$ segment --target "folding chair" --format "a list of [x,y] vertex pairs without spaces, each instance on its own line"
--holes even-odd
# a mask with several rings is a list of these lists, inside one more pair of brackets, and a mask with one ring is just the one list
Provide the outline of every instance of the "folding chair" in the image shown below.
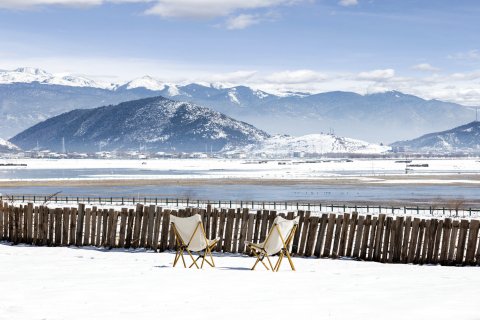
[[[176,253],[173,265],[174,268],[181,257],[184,266],[186,269],[186,264],[183,253],[186,251],[191,258],[193,262],[190,266],[190,268],[194,265],[198,268],[197,260],[202,259],[200,268],[203,268],[204,262],[208,263],[210,266],[215,267],[213,257],[211,251],[218,241],[219,238],[212,240],[207,239],[201,218],[202,217],[198,214],[188,217],[178,217],[170,214],[170,221],[175,234],[176,244]],[[197,252],[199,256],[195,259],[191,252]],[[207,256],[210,256],[211,261],[207,260]]]
[[[257,258],[255,263],[252,268],[253,271],[260,261],[268,271],[269,269],[263,260],[266,258],[273,272],[278,272],[282,261],[284,257],[287,257],[292,270],[295,271],[294,265],[290,255],[290,250],[292,241],[299,222],[299,217],[292,220],[288,220],[281,217],[277,216],[274,221],[272,226],[264,242],[256,244],[251,242],[246,241],[245,244]],[[279,253],[278,259],[275,265],[273,265],[269,257],[269,256]]]

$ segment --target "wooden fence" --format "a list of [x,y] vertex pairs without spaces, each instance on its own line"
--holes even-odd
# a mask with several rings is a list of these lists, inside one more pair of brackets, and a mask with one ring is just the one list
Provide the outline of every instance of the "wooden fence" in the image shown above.
[[247,208],[239,209],[219,209],[209,206],[205,209],[191,208],[175,210],[165,210],[155,205],[145,206],[137,204],[136,209],[122,209],[118,211],[110,209],[85,208],[85,204],[79,204],[77,208],[50,208],[46,206],[35,206],[31,203],[24,206],[14,206],[0,202],[0,240],[37,245],[60,246],[76,245],[115,248],[144,248],[162,251],[174,249],[175,244],[173,231],[169,222],[169,215],[188,216],[197,213],[201,214],[207,235],[211,238],[220,237],[216,252],[249,253],[243,241],[263,241],[277,215],[292,219],[297,213],[300,217],[300,224],[293,241],[292,251],[294,255],[306,257],[327,257],[331,258],[350,257],[355,259],[388,263],[439,264],[444,265],[480,265],[479,220],[432,219],[405,216],[369,215],[361,215],[356,213],[312,215],[309,211],[279,213],[275,211],[259,210],[252,212]]

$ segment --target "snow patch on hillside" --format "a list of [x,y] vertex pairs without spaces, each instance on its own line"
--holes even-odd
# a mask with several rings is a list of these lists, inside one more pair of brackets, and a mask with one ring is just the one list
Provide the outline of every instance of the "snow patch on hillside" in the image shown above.
[[316,154],[335,153],[353,153],[376,154],[386,152],[391,149],[389,147],[372,144],[364,141],[327,134],[312,134],[296,137],[284,135],[277,135],[264,140],[257,144],[252,144],[242,148],[238,148],[228,151],[228,153],[248,153],[265,154],[273,156],[277,155],[280,156],[291,155],[294,153]]

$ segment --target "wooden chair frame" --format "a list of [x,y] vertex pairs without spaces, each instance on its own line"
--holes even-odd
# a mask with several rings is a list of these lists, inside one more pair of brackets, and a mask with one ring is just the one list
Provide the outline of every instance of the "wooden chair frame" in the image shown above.
[[295,233],[298,226],[295,224],[286,239],[284,239],[277,224],[275,224],[272,228],[267,237],[264,243],[266,243],[270,237],[274,228],[276,228],[281,239],[283,246],[278,255],[279,255],[277,262],[273,265],[265,249],[257,246],[256,244],[250,243],[247,246],[251,251],[257,259],[251,270],[254,270],[258,263],[261,262],[267,270],[270,270],[263,260],[266,257],[272,271],[273,272],[278,272],[280,268],[283,258],[287,256],[291,269],[296,272],[289,250],[289,247],[293,239]]
[[[190,268],[195,265],[199,269],[203,268],[205,262],[211,266],[211,267],[215,267],[215,265],[212,254],[212,250],[215,246],[219,240],[214,240],[209,246],[209,240],[207,239],[205,231],[202,222],[198,222],[198,223],[195,229],[187,243],[185,243],[179,234],[173,222],[171,224],[174,231],[176,243],[176,253],[173,265],[174,268],[181,257],[184,267],[187,268],[185,260],[184,255],[185,250],[191,258],[193,262],[189,267]],[[188,247],[190,243],[195,235],[197,231],[202,233],[203,236],[207,245],[203,251],[198,252],[199,256],[195,259]],[[203,259],[199,268],[197,262],[199,259]],[[207,256],[210,256],[211,261],[207,260]]]

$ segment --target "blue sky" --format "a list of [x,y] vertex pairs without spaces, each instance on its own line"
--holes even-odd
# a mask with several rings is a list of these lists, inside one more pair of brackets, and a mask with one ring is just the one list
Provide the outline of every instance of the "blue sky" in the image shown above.
[[167,82],[222,82],[232,84],[246,84],[270,91],[299,90],[316,92],[334,90],[348,90],[362,93],[396,89],[430,98],[438,98],[473,105],[480,104],[480,2],[472,0],[453,1],[449,0],[315,0],[41,0],[0,0],[0,69],[11,69],[20,66],[41,67],[51,72],[80,74],[109,81],[120,82],[147,74]]

